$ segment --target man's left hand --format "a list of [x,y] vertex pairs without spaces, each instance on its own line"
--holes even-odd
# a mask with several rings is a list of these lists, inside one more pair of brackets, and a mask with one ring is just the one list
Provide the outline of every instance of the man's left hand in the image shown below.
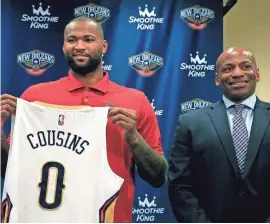
[[109,107],[108,117],[111,118],[113,123],[121,127],[121,128],[124,132],[124,135],[125,139],[130,146],[133,145],[137,144],[138,140],[137,121],[137,116],[136,111],[129,109],[122,108],[118,107],[111,107],[110,109]]

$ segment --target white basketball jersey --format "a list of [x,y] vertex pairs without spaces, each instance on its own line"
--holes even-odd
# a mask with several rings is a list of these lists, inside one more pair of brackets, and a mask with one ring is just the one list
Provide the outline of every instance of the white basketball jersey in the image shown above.
[[82,107],[67,109],[46,106],[18,99],[15,119],[12,125],[10,153],[7,168],[2,203],[2,222],[71,222],[75,223],[82,222],[113,222],[114,208],[118,194],[124,180],[113,172],[108,164],[106,141],[106,132],[108,107]]

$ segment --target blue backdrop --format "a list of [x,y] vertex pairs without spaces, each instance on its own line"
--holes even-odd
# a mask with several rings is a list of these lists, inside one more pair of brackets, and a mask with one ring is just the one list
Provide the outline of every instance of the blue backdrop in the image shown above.
[[[92,17],[101,23],[104,29],[105,37],[109,44],[108,52],[103,56],[103,63],[104,69],[109,71],[111,79],[119,84],[139,89],[145,92],[156,113],[160,127],[165,155],[168,159],[179,114],[203,107],[219,99],[221,95],[219,88],[215,87],[215,62],[218,56],[222,52],[223,40],[223,23],[222,0],[103,0],[90,2],[83,0],[64,1],[42,0],[2,0],[2,41],[1,92],[20,96],[25,89],[34,84],[58,79],[67,75],[68,67],[62,51],[63,37],[63,30],[68,21],[78,16],[85,15]],[[167,193],[167,183],[161,189],[155,189],[140,179],[136,173],[136,189],[133,212],[133,222],[175,222],[169,203]],[[10,130],[10,124],[8,121],[4,127],[7,134]]]

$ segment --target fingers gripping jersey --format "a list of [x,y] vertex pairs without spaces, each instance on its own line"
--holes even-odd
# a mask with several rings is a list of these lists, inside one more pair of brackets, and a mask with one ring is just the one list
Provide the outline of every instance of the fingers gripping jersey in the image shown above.
[[108,162],[106,144],[106,131],[108,107],[100,108],[82,107],[66,109],[46,106],[18,99],[16,117],[12,125],[11,142],[2,202],[2,222],[108,222],[113,222],[114,208],[119,191],[123,183],[123,179],[114,173],[111,169]]

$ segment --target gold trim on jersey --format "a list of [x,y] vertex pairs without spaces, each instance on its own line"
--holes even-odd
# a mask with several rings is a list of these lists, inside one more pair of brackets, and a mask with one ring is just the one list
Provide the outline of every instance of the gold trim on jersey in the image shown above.
[[118,198],[119,197],[116,197],[109,207],[107,209],[105,212],[105,223],[112,223],[114,222],[114,218],[115,208],[116,202]]
[[[10,198],[8,194],[9,193],[6,193],[6,197],[1,204],[1,223],[8,223],[9,221],[11,210],[13,206]],[[4,208],[4,212],[3,210]]]
[[8,202],[6,202],[5,211],[4,218],[4,222],[2,223],[7,223],[8,216],[10,215],[9,206]]
[[71,106],[62,105],[52,104],[42,102],[38,101],[33,102],[42,106],[53,108],[62,109],[67,109],[71,110],[69,109],[74,110],[72,109],[76,110],[77,109],[90,108],[90,106],[81,105]]
[[115,194],[105,201],[101,208],[99,210],[99,222],[102,223],[113,223],[114,221],[114,217],[116,201],[117,201],[120,190],[115,193]]

